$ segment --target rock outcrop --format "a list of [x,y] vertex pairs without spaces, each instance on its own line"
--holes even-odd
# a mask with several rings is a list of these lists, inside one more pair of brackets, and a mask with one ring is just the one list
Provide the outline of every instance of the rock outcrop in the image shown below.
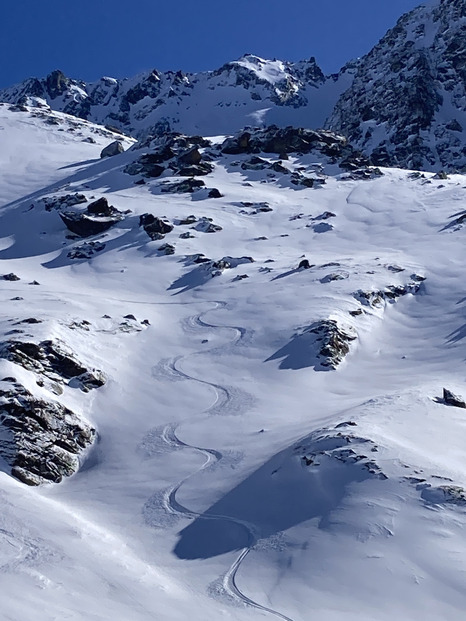
[[11,468],[11,474],[24,483],[35,486],[44,483],[59,483],[64,477],[72,475],[78,470],[82,456],[95,440],[96,432],[92,426],[60,403],[37,398],[13,378],[8,377],[0,381],[0,455]]
[[124,219],[124,214],[114,207],[109,205],[107,199],[104,197],[89,204],[86,211],[59,211],[59,215],[69,230],[80,237],[87,237],[99,234],[107,230],[117,223]]
[[317,356],[320,360],[321,366],[336,369],[341,363],[350,350],[350,343],[357,339],[357,332],[350,326],[340,326],[337,321],[332,319],[328,319],[318,322],[309,328],[308,332],[318,335],[316,340],[319,345]]
[[44,378],[60,383],[69,383],[79,388],[85,392],[103,386],[106,381],[104,374],[96,369],[89,369],[60,341],[45,340],[38,343],[28,341],[10,340],[0,345],[0,357],[19,365],[25,369],[33,372]]

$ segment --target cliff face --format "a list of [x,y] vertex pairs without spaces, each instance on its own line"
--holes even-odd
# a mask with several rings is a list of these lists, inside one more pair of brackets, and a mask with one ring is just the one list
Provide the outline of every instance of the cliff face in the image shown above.
[[378,164],[415,168],[437,169],[441,167],[449,169],[463,169],[466,165],[466,140],[464,134],[466,126],[466,4],[461,0],[443,0],[419,8],[403,16],[397,23],[361,62],[352,85],[341,97],[327,123],[329,127],[344,134]]

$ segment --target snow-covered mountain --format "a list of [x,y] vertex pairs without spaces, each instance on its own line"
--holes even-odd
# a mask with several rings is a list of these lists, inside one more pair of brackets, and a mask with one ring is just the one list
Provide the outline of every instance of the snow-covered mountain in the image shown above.
[[57,111],[1,104],[0,315],[0,565],[2,580],[2,619],[48,621],[54,618],[145,621],[219,618],[234,621],[274,618],[303,621],[315,615],[328,621],[463,620],[464,610],[466,471],[464,460],[464,227],[466,223],[465,177],[374,167],[342,137],[329,131],[270,127],[218,138],[169,134],[144,140],[114,157],[98,158],[103,147],[116,138],[109,130]]
[[466,170],[466,3],[462,0],[436,0],[403,16],[370,53],[362,59],[352,85],[342,96],[327,124],[331,128],[344,134],[379,165],[392,165],[410,168]]
[[[407,14],[367,57],[326,78],[313,61],[291,64],[248,55],[209,74],[156,73],[121,81],[105,78],[90,86],[55,72],[44,80],[30,80],[0,95],[0,209],[0,531],[1,621],[95,620],[254,621],[261,619],[347,621],[463,621],[466,604],[466,490],[464,233],[466,229],[465,175],[438,171],[462,168],[464,4],[445,0]],[[317,129],[334,108],[328,124],[355,139],[329,129]],[[395,160],[402,168],[382,166]]]
[[61,71],[55,71],[43,80],[34,78],[0,92],[0,100],[12,103],[34,104],[36,100],[45,101],[54,109],[99,123],[115,126],[129,134],[137,136],[160,133],[169,130],[192,134],[213,135],[228,134],[249,125],[260,126],[275,124],[282,126],[289,125],[318,128],[322,126],[341,93],[349,87],[356,65],[351,63],[337,75],[325,77],[314,59],[297,63],[265,60],[253,55],[246,55],[236,61],[228,63],[217,70],[203,73],[161,72],[154,70],[131,79],[119,80],[105,77],[95,83],[85,83],[67,78]]
[[466,166],[466,144],[465,9],[464,0],[436,0],[407,13],[366,56],[345,66],[337,75],[325,76],[314,59],[296,63],[263,59],[249,54],[214,71],[201,73],[161,72],[156,70],[125,80],[106,78],[90,83],[73,80],[56,70],[44,79],[34,78],[0,92],[0,101],[30,105],[45,100],[53,109],[116,128],[136,137],[162,133],[169,130],[190,134],[219,135],[232,133],[246,126],[263,127],[273,124],[283,127],[289,125],[317,129],[325,126],[344,135],[378,165],[388,165],[437,171],[442,168],[460,171]]

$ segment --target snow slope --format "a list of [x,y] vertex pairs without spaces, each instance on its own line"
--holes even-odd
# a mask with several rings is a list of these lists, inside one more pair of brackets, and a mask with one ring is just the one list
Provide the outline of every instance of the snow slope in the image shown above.
[[[0,380],[11,375],[40,397],[59,401],[95,426],[100,440],[84,456],[80,471],[60,484],[28,487],[10,476],[7,463],[1,464],[0,564],[3,582],[2,617],[7,621],[65,619],[262,619],[266,618],[382,621],[394,619],[459,621],[464,615],[466,473],[463,455],[466,430],[463,410],[443,403],[442,387],[466,395],[464,375],[463,215],[466,210],[465,177],[453,174],[447,180],[390,168],[364,179],[339,169],[338,161],[293,153],[273,170],[277,155],[258,153],[265,164],[251,168],[251,154],[226,155],[220,151],[221,137],[199,150],[214,170],[202,178],[208,188],[216,187],[223,196],[209,199],[205,188],[181,195],[163,191],[182,179],[168,168],[158,179],[126,174],[124,167],[154,149],[154,144],[97,162],[97,146],[71,138],[65,145],[59,125],[47,125],[30,110],[14,111],[0,105],[3,134],[0,227],[0,274],[15,273],[21,280],[1,280],[0,339],[61,339],[89,367],[101,369],[108,379],[104,386],[88,393],[65,381],[60,395],[37,383],[38,373],[0,358]],[[104,197],[126,217],[107,231],[83,241],[68,233],[51,199],[82,192],[89,202]],[[314,330],[330,319],[352,337],[337,369],[329,368]],[[162,240],[151,240],[138,220],[148,212],[174,225]],[[312,188],[293,184],[291,172],[320,180]],[[94,241],[106,246],[85,250],[91,258],[71,258],[83,243]],[[209,234],[203,215],[222,228]],[[16,176],[17,160],[30,163]],[[199,253],[213,261],[198,264]],[[311,267],[297,268],[304,257]]]

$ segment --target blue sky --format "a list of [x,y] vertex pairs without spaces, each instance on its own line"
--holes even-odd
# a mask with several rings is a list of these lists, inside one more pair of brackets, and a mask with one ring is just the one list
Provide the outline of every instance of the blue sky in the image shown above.
[[315,56],[325,73],[335,72],[347,61],[368,51],[403,13],[421,4],[422,0],[292,0],[178,0],[170,2],[155,0],[42,0],[18,0],[3,3],[0,14],[0,50],[3,60],[0,72],[0,87],[7,86],[31,76],[44,76],[57,67],[72,77],[91,81],[105,75],[123,78],[151,68],[191,71],[213,69],[246,53],[253,53],[263,57],[297,60]]

